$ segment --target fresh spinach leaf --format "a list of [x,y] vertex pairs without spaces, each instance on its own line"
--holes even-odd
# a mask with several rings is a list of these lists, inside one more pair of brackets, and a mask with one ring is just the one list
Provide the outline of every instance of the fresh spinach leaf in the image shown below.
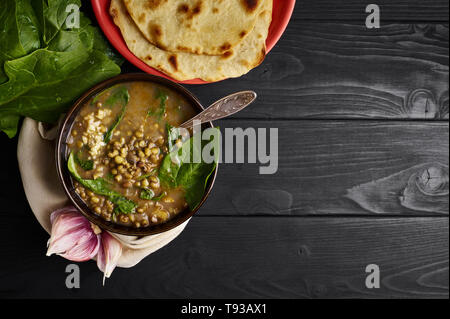
[[[214,171],[217,165],[219,148],[219,139],[218,134],[221,134],[217,128],[216,135],[209,142],[214,144],[214,148],[212,148],[218,152],[214,154],[214,161],[211,163],[207,163],[202,160],[200,163],[196,163],[192,160],[187,163],[182,164],[177,175],[177,184],[183,188],[185,192],[185,198],[191,210],[195,209],[200,203],[205,191],[208,180]],[[191,139],[191,146],[192,154],[196,153],[201,154],[206,143],[202,143],[201,147],[195,146]],[[193,154],[191,158],[193,160]]]
[[140,198],[146,200],[158,201],[162,199],[166,194],[165,192],[162,192],[160,195],[156,196],[153,190],[146,188],[142,188],[140,194]]
[[154,176],[156,172],[156,169],[153,169],[151,172],[141,176],[136,180],[140,181],[151,176]]
[[155,110],[149,110],[148,112],[148,116],[154,116],[160,119],[163,117],[166,111],[166,103],[168,99],[168,94],[164,91],[160,89],[159,88],[156,92],[156,99],[159,99],[160,101],[159,107]]
[[92,160],[85,160],[81,158],[82,156],[82,154],[81,149],[79,152],[75,154],[75,160],[78,165],[83,169],[87,171],[92,170],[94,167],[94,161]]
[[[73,69],[69,75],[61,71],[68,66],[62,68],[59,72],[55,69],[49,69],[48,75],[53,77],[53,83],[43,82],[38,82],[35,77],[34,68],[37,63],[42,63],[44,58],[49,60],[58,59],[58,54],[44,49],[36,51],[31,55],[24,57],[25,61],[13,60],[5,63],[5,69],[9,71],[10,81],[0,85],[0,110],[10,115],[25,116],[30,117],[38,121],[49,123],[55,123],[62,112],[66,111],[71,104],[74,98],[83,93],[86,89],[99,82],[120,73],[120,68],[109,60],[101,52],[93,51],[84,62],[76,63],[77,68]],[[15,136],[17,129],[17,125],[14,130],[10,129],[11,132],[10,137]],[[17,68],[19,63],[27,67],[22,69]],[[86,78],[86,74],[91,74],[90,78]],[[1,125],[0,130],[5,129]]]
[[165,104],[168,99],[168,93],[161,89],[157,89],[156,94],[156,98],[159,99],[160,99],[160,106],[166,105]]
[[132,201],[123,196],[117,194],[113,194],[108,196],[109,200],[115,204],[114,212],[117,213],[121,213],[126,214],[133,213],[137,205]]
[[20,117],[16,115],[7,114],[3,114],[1,110],[0,111],[0,129],[7,134],[7,136],[11,138],[15,136],[17,130],[17,126],[19,122]]
[[41,33],[38,17],[34,9],[32,4],[36,0],[16,0],[16,17],[19,39],[19,41],[23,48],[25,52],[30,52],[40,48],[40,41]]
[[155,196],[155,194],[153,190],[146,188],[142,188],[140,194],[140,198],[146,200],[152,200]]
[[96,27],[94,29],[94,37],[95,49],[102,52],[112,61],[116,64],[120,66],[124,63],[124,58],[120,55],[116,54],[114,50],[111,47],[108,42],[103,35],[103,32]]
[[129,101],[130,96],[127,87],[121,86],[111,94],[105,102],[106,106],[111,107],[119,103],[123,106],[119,114],[104,135],[104,142],[107,143],[111,140],[113,132],[117,127],[123,118],[126,110],[126,107]]
[[75,5],[81,7],[81,0],[46,0],[43,2],[44,6],[43,11],[44,21],[44,32],[43,39],[45,43],[49,44],[62,28],[63,30],[66,20],[70,13],[65,10],[71,5]]
[[22,116],[30,117],[36,120],[54,124],[62,112],[66,111],[76,98],[87,89],[104,80],[120,73],[120,68],[111,57],[111,53],[106,53],[104,40],[97,29],[90,25],[90,21],[81,14],[80,21],[80,28],[67,29],[64,24],[69,13],[65,12],[67,5],[72,4],[81,5],[80,0],[1,0],[0,5],[0,25],[3,32],[0,32],[0,114],[0,131],[7,133],[9,137],[13,137],[17,131],[18,119]]
[[185,198],[191,210],[195,209],[198,205],[203,197],[207,182],[217,166],[218,154],[213,154],[215,160],[211,163],[207,163],[202,160],[200,163],[196,163],[192,160],[196,157],[195,154],[200,155],[204,147],[208,143],[213,143],[215,144],[213,149],[218,151],[218,137],[219,131],[217,128],[215,135],[209,142],[203,140],[201,145],[196,145],[193,137],[183,143],[182,147],[167,154],[164,158],[160,167],[158,177],[163,185],[170,188],[181,187],[185,190]]
[[132,201],[128,199],[124,196],[110,189],[111,184],[107,181],[101,178],[99,178],[92,180],[83,179],[77,171],[75,157],[73,152],[71,152],[68,159],[67,165],[69,171],[75,179],[83,186],[96,194],[104,196],[108,198],[115,206],[114,212],[118,213],[122,213],[124,214],[133,213],[137,205],[137,204]]
[[169,152],[171,152],[175,149],[176,145],[176,141],[178,140],[180,136],[180,132],[179,128],[171,126],[171,125],[167,123],[166,125],[166,129],[168,137],[167,139],[168,141],[168,148]]
[[96,179],[92,180],[83,179],[79,174],[76,168],[76,163],[75,156],[72,151],[69,156],[67,165],[69,171],[76,180],[82,185],[93,192],[99,195],[107,196],[114,192],[109,189],[110,183],[105,180],[101,178]]
[[201,201],[204,194],[207,182],[210,176],[216,167],[216,163],[207,164],[202,162],[203,163],[191,163],[183,165],[180,169],[177,177],[177,181],[178,185],[182,186],[185,192],[185,198],[191,210],[195,209]]
[[115,85],[102,91],[95,96],[92,100],[91,105],[95,105],[101,98],[111,91],[115,89],[116,89],[117,85]]
[[162,199],[166,194],[164,191],[163,193],[162,193],[159,195],[152,198],[153,201],[158,201]]
[[179,171],[184,162],[187,162],[190,155],[190,139],[179,149],[177,149],[167,154],[164,158],[159,169],[158,176],[160,180],[165,186],[173,188],[178,186],[177,177]]
[[105,143],[109,143],[112,137],[113,132],[119,124],[123,118],[126,110],[126,106],[123,106],[121,111],[120,113],[108,129],[106,133],[104,135],[104,141]]
[[18,1],[14,0],[2,0],[0,3],[0,25],[1,29],[0,36],[0,84],[5,82],[8,79],[3,69],[4,62],[22,57],[27,54],[40,47],[40,40],[42,29],[39,22],[38,15],[42,15],[42,11],[36,12],[33,5],[43,0],[22,0]]
[[114,175],[110,172],[108,172],[106,176],[106,179],[109,181],[113,182],[114,180]]
[[121,86],[113,91],[110,96],[109,96],[105,102],[105,106],[110,107],[112,107],[118,104],[125,106],[128,104],[130,96],[128,90],[125,86]]
[[179,137],[179,128],[171,126],[170,124],[166,124],[166,128],[168,137],[168,148],[169,152],[164,158],[159,169],[159,173],[158,175],[161,181],[165,186],[170,187],[176,187],[177,185],[176,177],[184,159],[188,154],[190,150],[187,150],[189,144],[183,144],[181,149],[176,149],[176,141]]

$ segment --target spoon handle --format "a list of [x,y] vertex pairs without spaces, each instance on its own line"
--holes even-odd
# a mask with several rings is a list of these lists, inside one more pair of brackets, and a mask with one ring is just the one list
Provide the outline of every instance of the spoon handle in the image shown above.
[[243,91],[242,92],[238,92],[225,97],[217,101],[212,104],[206,109],[189,120],[183,123],[180,127],[185,128],[189,128],[193,126],[194,120],[203,123],[208,122],[227,117],[240,111],[252,103],[256,99],[257,95],[254,91]]

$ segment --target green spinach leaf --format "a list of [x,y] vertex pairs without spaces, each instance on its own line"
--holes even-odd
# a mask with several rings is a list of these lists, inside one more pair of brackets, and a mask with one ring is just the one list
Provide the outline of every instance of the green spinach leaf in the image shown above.
[[176,127],[171,126],[170,124],[166,124],[166,129],[168,137],[168,143],[167,141],[169,153],[170,152],[173,152],[176,147],[176,142],[180,137],[180,129]]
[[118,104],[125,106],[128,104],[130,96],[128,90],[125,86],[120,86],[119,88],[115,89],[105,102],[105,106],[110,107],[112,107]]
[[146,200],[152,200],[155,196],[155,194],[153,190],[146,188],[142,188],[140,194],[140,198]]
[[[17,60],[9,61],[5,63],[5,70],[8,70],[10,81],[0,85],[0,112],[12,115],[27,116],[39,121],[50,123],[55,123],[62,112],[66,111],[71,104],[74,98],[78,96],[94,84],[120,73],[120,68],[112,62],[101,52],[94,51],[83,60],[78,63],[69,64],[59,70],[53,68],[49,69],[48,76],[53,76],[53,82],[44,81],[40,82],[35,79],[37,75],[34,71],[36,64],[57,59],[59,58],[59,54],[44,49],[33,52],[33,54]],[[70,69],[69,75],[62,72],[66,69]],[[24,65],[24,69],[17,68],[18,65]],[[10,134],[14,136],[18,127]],[[38,69],[46,69],[41,65]],[[87,78],[85,74],[92,74]],[[73,65],[78,66],[72,70]],[[0,130],[4,130],[1,125]]]
[[71,152],[68,159],[67,165],[69,171],[75,179],[82,185],[96,194],[104,196],[108,198],[111,202],[115,204],[115,212],[124,214],[133,213],[137,205],[137,204],[132,201],[128,199],[124,196],[110,189],[110,183],[102,178],[99,178],[92,180],[83,179],[77,171],[75,157],[73,152]]
[[163,193],[162,193],[159,195],[152,198],[153,201],[158,201],[162,199],[166,194],[164,191]]
[[0,130],[12,137],[16,134],[18,121],[21,116],[27,116],[39,121],[50,123],[55,123],[62,112],[66,111],[76,97],[97,83],[120,73],[120,67],[114,62],[119,59],[113,59],[111,50],[105,50],[107,46],[98,29],[90,25],[90,21],[81,14],[80,21],[80,28],[67,29],[64,24],[69,13],[64,11],[69,4],[81,5],[80,0],[1,0],[0,5],[0,44]]
[[156,169],[152,169],[154,170],[150,171],[150,173],[145,174],[140,176],[140,177],[137,178],[138,181],[140,181],[151,176],[154,176],[157,170]]
[[134,202],[119,194],[112,194],[108,196],[109,200],[115,204],[114,212],[117,213],[129,214],[134,212],[137,205]]
[[1,130],[7,134],[7,136],[11,138],[15,136],[20,117],[16,115],[6,114],[2,114],[1,109],[0,111],[0,126]]
[[148,116],[154,116],[160,119],[163,117],[166,111],[166,103],[168,99],[168,94],[164,91],[160,89],[159,88],[156,92],[156,99],[160,99],[160,103],[159,107],[155,110],[149,110],[148,112]]
[[158,201],[162,199],[166,194],[166,192],[162,192],[160,195],[156,196],[153,190],[146,188],[142,188],[140,194],[140,198],[146,200]]
[[81,0],[47,0],[43,2],[43,18],[44,22],[43,39],[46,44],[50,43],[60,30],[64,28],[64,25],[68,16],[69,16],[70,12],[66,12],[66,8],[70,5],[75,5],[79,7],[81,6]]
[[2,28],[0,34],[0,83],[6,82],[7,78],[3,68],[4,62],[21,57],[39,48],[42,29],[40,28],[40,24],[38,16],[42,11],[40,13],[35,11],[34,7],[39,8],[37,4],[43,0],[2,0],[0,3],[0,27]]
[[32,2],[36,2],[33,0],[16,0],[16,17],[19,35],[19,40],[26,53],[27,52],[30,52],[40,48],[40,39],[41,35],[39,30],[40,24],[36,13],[33,7]]
[[94,167],[94,161],[92,160],[86,160],[82,159],[82,154],[81,149],[79,152],[75,154],[75,160],[78,165],[83,169],[87,171],[92,170]]
[[208,142],[202,141],[201,146],[194,142],[194,137],[183,143],[182,147],[167,154],[163,160],[159,170],[158,176],[162,184],[169,188],[182,187],[185,192],[185,198],[191,210],[195,209],[199,204],[204,194],[207,182],[217,166],[218,154],[213,154],[215,160],[211,163],[207,163],[202,160],[199,164],[194,162],[195,154],[200,155],[204,147],[208,143],[214,143],[214,149],[218,151],[218,135],[221,133],[216,128],[215,136]]
[[104,141],[105,143],[109,143],[112,137],[113,132],[119,124],[123,118],[126,110],[126,106],[123,106],[121,111],[120,113],[108,129],[104,136]]
[[115,85],[111,87],[102,91],[99,93],[92,99],[91,104],[91,105],[95,105],[101,98],[113,90],[117,88],[117,85]]

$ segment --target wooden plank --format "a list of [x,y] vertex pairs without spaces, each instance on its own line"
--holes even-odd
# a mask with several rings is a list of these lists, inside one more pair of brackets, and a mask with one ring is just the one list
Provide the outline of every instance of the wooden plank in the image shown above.
[[395,0],[397,1],[382,0],[374,2],[369,2],[362,0],[347,0],[343,1],[323,0],[296,0],[295,17],[302,20],[347,20],[349,19],[364,22],[367,16],[365,9],[368,4],[375,3],[380,7],[382,21],[449,21],[449,5],[448,1],[442,0],[423,1],[415,0]]
[[[409,178],[420,177],[422,184],[428,181],[427,172],[437,172],[432,180],[435,189],[430,191],[444,194],[448,189],[448,177],[449,139],[448,122],[414,122],[345,121],[260,121],[228,120],[218,122],[222,130],[235,127],[278,128],[279,140],[279,166],[276,175],[259,175],[259,164],[220,164],[219,173],[212,194],[199,212],[200,215],[314,215],[343,214],[372,215],[377,214],[398,216],[448,214],[448,196],[423,196],[410,182]],[[5,156],[3,164],[9,168],[0,175],[0,214],[31,214],[23,190],[15,156]],[[1,139],[6,154],[15,154],[16,143],[3,135]],[[402,202],[400,198],[405,189],[412,190],[415,195]],[[371,187],[373,181],[377,187]],[[411,201],[417,197],[418,201]]]
[[[384,219],[362,218],[232,218],[210,217],[194,218],[179,238],[164,248],[150,256],[132,269],[116,269],[104,288],[101,284],[101,276],[94,262],[81,263],[81,288],[73,290],[65,289],[65,266],[70,263],[57,256],[49,258],[44,256],[46,236],[17,236],[14,246],[10,243],[11,229],[20,221],[14,216],[0,226],[0,247],[3,257],[0,272],[0,297],[31,297],[146,298],[178,297],[183,298],[375,298],[448,298],[449,265],[448,261],[449,247],[448,218],[388,218]],[[366,289],[365,284],[367,264],[378,264],[381,274],[381,289]]]
[[316,23],[297,20],[292,22],[278,45],[267,57],[263,64],[243,77],[205,86],[189,86],[191,90],[198,95],[201,101],[206,105],[221,97],[242,89],[253,89],[259,94],[259,98],[253,106],[234,116],[238,118],[269,118],[273,119],[326,118],[336,119],[357,118],[406,119],[412,118],[427,119],[448,119],[449,47],[448,25],[438,24],[434,25],[388,24],[377,30],[368,30],[361,24],[335,23]]
[[419,215],[448,214],[448,184],[449,138],[448,123],[443,122],[363,121],[255,121],[232,120],[218,122],[222,130],[235,127],[278,128],[279,142],[279,160],[277,173],[273,175],[259,175],[259,164],[237,164],[220,164],[219,172],[212,194],[199,213],[205,215],[251,215],[256,214],[279,215],[351,214],[366,215]]
[[[374,3],[380,5],[381,17],[382,23],[391,21],[398,22],[404,21],[421,22],[449,22],[449,3],[445,0],[398,0],[394,1],[386,0],[379,0]],[[343,1],[323,0],[296,0],[296,6],[293,15],[293,21],[302,20],[352,20],[364,23],[368,14],[365,11],[367,5],[374,2],[370,2],[362,0],[347,0]],[[91,19],[95,19],[91,11],[91,5],[89,0],[82,0],[84,10]]]

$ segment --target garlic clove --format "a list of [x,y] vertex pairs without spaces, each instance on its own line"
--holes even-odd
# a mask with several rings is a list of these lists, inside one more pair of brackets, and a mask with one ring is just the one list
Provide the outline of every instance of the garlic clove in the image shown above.
[[104,274],[103,281],[103,285],[105,281],[105,278],[109,278],[111,274],[117,265],[118,261],[122,254],[122,246],[119,241],[109,234],[109,233],[105,231],[101,233],[101,246],[98,251],[97,260],[97,266]]
[[89,260],[96,256],[100,246],[100,235],[95,234],[91,227],[90,222],[73,207],[65,207],[67,208],[59,209],[51,214],[52,229],[50,238],[48,244],[47,256],[54,254],[59,255],[71,261],[84,261]]
[[55,218],[64,213],[70,212],[74,212],[76,213],[79,211],[73,206],[67,206],[60,209],[58,209],[51,213],[50,218],[50,222],[53,224]]

